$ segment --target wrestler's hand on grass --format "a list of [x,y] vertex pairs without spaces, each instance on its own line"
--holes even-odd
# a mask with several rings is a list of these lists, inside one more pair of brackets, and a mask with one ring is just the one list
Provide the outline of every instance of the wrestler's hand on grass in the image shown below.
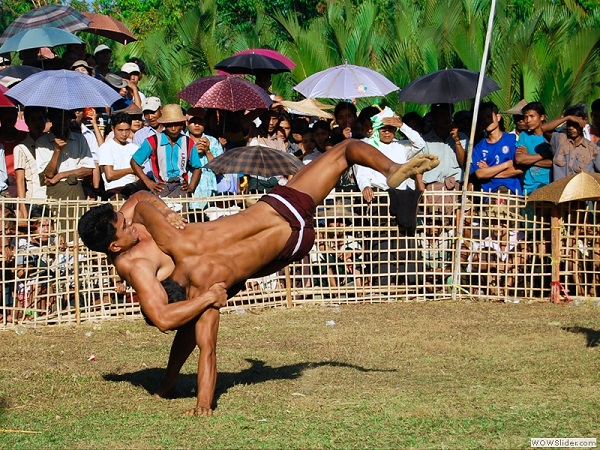
[[226,286],[224,282],[217,282],[211,286],[207,293],[213,295],[214,301],[212,306],[216,308],[220,308],[226,306],[227,300],[227,290]]
[[172,226],[175,228],[180,229],[184,229],[187,225],[187,219],[183,217],[179,214],[173,211],[172,211],[165,216],[166,221]]
[[209,407],[195,407],[195,408],[188,410],[184,411],[181,416],[212,416],[213,414],[213,410]]

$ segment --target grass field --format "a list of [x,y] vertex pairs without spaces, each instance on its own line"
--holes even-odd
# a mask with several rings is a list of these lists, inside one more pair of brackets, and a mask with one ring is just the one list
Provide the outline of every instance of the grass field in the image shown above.
[[529,448],[531,437],[600,437],[600,307],[478,303],[432,302],[279,309],[222,316],[219,338],[219,374],[215,415],[211,418],[179,417],[182,410],[194,406],[196,352],[186,365],[180,381],[180,398],[160,401],[150,395],[160,384],[172,337],[146,325],[143,321],[109,322],[70,327],[30,329],[22,336],[10,330],[0,333],[0,448],[134,449],[139,448],[453,448]]

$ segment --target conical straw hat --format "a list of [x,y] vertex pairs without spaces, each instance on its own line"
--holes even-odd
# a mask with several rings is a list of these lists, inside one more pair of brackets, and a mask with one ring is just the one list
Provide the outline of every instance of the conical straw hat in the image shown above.
[[548,201],[558,204],[578,200],[587,200],[600,199],[600,174],[595,173],[593,174],[583,172],[578,174],[572,175],[562,178],[534,191],[528,198],[527,201]]

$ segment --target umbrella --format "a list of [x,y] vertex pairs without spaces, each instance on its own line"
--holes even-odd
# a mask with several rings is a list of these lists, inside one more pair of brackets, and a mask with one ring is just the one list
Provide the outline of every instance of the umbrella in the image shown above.
[[593,174],[582,172],[577,174],[568,176],[560,179],[534,191],[527,199],[528,202],[543,201],[551,202],[555,204],[552,209],[551,222],[552,264],[551,300],[555,303],[559,303],[560,291],[562,287],[560,281],[560,253],[561,241],[560,232],[561,228],[560,223],[560,214],[557,205],[571,201],[600,199],[600,174],[596,173]]
[[12,107],[16,106],[11,102],[12,101],[3,94],[8,90],[8,89],[2,85],[0,83],[0,107]]
[[[238,52],[231,56],[235,56],[245,54],[252,54],[252,53],[268,57],[279,61],[285,65],[291,70],[295,68],[296,64],[292,60],[280,53],[274,50],[268,49],[263,49],[259,48],[257,49],[249,49]],[[217,70],[217,73],[221,75],[225,75],[229,73],[221,70]]]
[[333,67],[313,74],[293,88],[308,98],[330,98],[343,99],[384,96],[391,92],[400,89],[382,75],[375,71],[366,67],[351,65],[346,62],[345,64]]
[[[479,72],[462,69],[443,69],[421,77],[413,81],[400,91],[398,95],[399,101],[423,104],[448,103],[454,103],[468,99],[475,98],[479,76]],[[494,80],[488,77],[484,77],[481,94],[482,98],[490,93],[501,89]]]
[[600,174],[596,173],[591,174],[586,172],[582,172],[577,174],[564,177],[545,186],[536,190],[528,197],[527,201],[548,201],[556,204],[579,200],[587,200],[600,199]]
[[86,18],[83,14],[68,6],[54,5],[48,5],[33,9],[22,15],[12,22],[0,38],[0,43],[4,43],[8,39],[24,29],[52,26],[71,32],[79,31],[86,28],[90,22],[90,19]]
[[294,156],[282,151],[263,146],[247,146],[232,149],[215,158],[204,167],[212,170],[216,173],[240,173],[254,176],[269,177],[283,175],[293,175],[305,165]]
[[333,119],[333,114],[323,111],[323,107],[330,109],[335,107],[328,105],[324,105],[315,101],[314,99],[305,99],[299,102],[287,101],[281,101],[282,104],[291,114],[306,115],[315,117]]
[[110,16],[95,13],[83,12],[83,13],[91,22],[88,27],[82,30],[83,31],[98,35],[125,44],[131,42],[138,41],[132,33],[122,22]]
[[182,90],[175,95],[176,97],[184,100],[190,104],[195,104],[198,100],[204,93],[218,82],[227,79],[227,75],[214,75],[200,78],[194,81],[187,86]]
[[39,28],[32,28],[21,31],[6,40],[0,48],[0,53],[15,52],[28,49],[43,47],[52,47],[65,44],[80,44],[84,42],[76,36],[69,32],[55,27],[43,27]]
[[215,68],[230,74],[254,74],[257,72],[275,74],[285,72],[289,72],[290,68],[285,64],[277,59],[252,52],[252,53],[237,54],[223,60],[215,65]]
[[13,66],[10,66],[4,69],[0,70],[0,85],[3,85],[7,87],[16,82],[21,81],[29,76],[42,71],[42,69],[30,66],[24,65],[17,65]]
[[194,105],[194,107],[198,107],[222,109],[232,111],[236,111],[248,109],[269,108],[272,103],[272,101],[267,92],[257,85],[239,77],[233,76],[229,76],[224,79],[215,83],[208,89],[204,92]]
[[100,107],[109,106],[122,97],[117,92],[102,81],[76,71],[64,70],[47,70],[32,75],[7,91],[6,95],[18,101],[26,106],[39,106],[50,107],[67,110],[78,109],[88,107]]

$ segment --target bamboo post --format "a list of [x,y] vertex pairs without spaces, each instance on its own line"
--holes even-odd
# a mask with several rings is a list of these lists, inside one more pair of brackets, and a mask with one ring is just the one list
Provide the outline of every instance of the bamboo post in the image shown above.
[[284,269],[286,284],[286,295],[287,305],[288,309],[293,307],[291,291],[291,278],[289,265],[286,265]]
[[552,279],[551,288],[551,301],[554,303],[560,303],[560,255],[561,253],[560,249],[561,245],[560,232],[560,223],[559,210],[557,205],[552,206],[551,221],[551,281]]
[[75,229],[74,234],[74,244],[73,248],[74,256],[74,285],[75,305],[76,313],[75,311],[76,320],[76,324],[80,326],[81,320],[81,316],[79,296],[80,293],[79,288],[79,274],[80,276],[79,267],[79,251],[78,238],[79,240],[77,229]]

